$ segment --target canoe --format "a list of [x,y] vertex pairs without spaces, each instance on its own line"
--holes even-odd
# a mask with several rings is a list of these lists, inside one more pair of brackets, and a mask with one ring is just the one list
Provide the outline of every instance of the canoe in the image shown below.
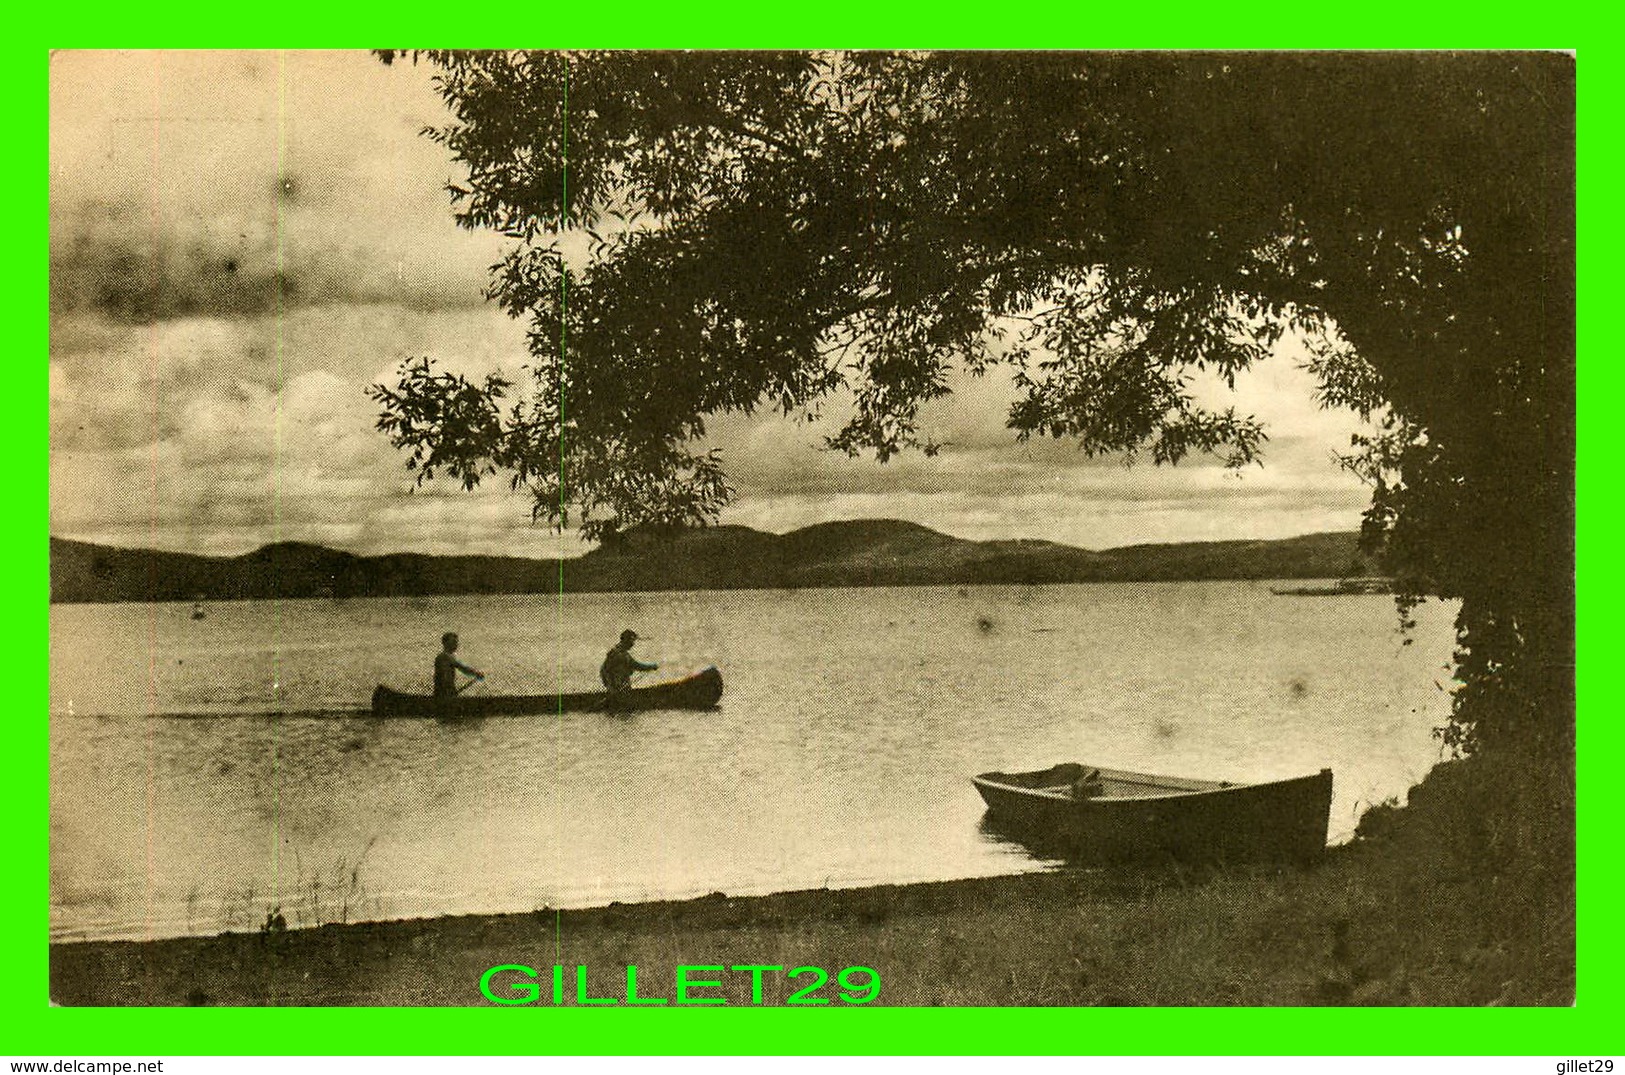
[[[1308,860],[1322,852],[1326,844],[1333,779],[1329,768],[1310,776],[1260,783],[1239,783],[1171,777],[1065,763],[1046,770],[1016,773],[988,772],[972,778],[988,807],[990,827],[997,833],[1009,835],[1038,851],[1086,861],[1165,860],[1193,861]],[[1074,784],[1091,773],[1097,773],[1080,797]]]
[[[464,694],[443,700],[425,695],[403,693],[379,684],[372,697],[372,713],[376,716],[405,717],[471,717],[552,714],[561,712],[606,710],[609,696],[605,691],[519,696]],[[617,711],[665,709],[710,709],[716,706],[723,692],[722,676],[717,668],[711,667],[685,678],[633,689],[620,699]]]

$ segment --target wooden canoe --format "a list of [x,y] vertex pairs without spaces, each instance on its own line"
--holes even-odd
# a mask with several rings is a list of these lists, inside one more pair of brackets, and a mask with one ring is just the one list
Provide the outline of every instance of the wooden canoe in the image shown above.
[[[1260,783],[1238,783],[1170,777],[1065,763],[1046,770],[1016,773],[988,772],[972,778],[988,807],[990,828],[1044,853],[1085,861],[1166,860],[1193,861],[1308,860],[1325,849],[1333,781],[1329,768],[1310,776]],[[1074,783],[1089,773],[1098,773],[1080,799]]]
[[[552,714],[562,712],[603,711],[607,709],[609,694],[603,691],[521,696],[466,694],[444,699],[400,692],[379,684],[372,697],[372,713],[376,716],[445,718]],[[716,706],[723,692],[723,682],[719,669],[711,667],[685,678],[633,689],[618,700],[617,711],[665,709],[710,709]]]

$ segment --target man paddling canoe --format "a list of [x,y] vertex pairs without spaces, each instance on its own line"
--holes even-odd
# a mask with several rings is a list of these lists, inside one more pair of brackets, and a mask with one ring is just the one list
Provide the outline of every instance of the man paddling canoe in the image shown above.
[[627,629],[621,633],[619,642],[608,651],[600,669],[600,679],[609,693],[606,706],[610,712],[628,708],[626,695],[631,689],[631,677],[634,672],[655,670],[659,665],[639,661],[631,655],[630,650],[639,637],[634,630]]
[[462,663],[455,656],[459,641],[456,633],[448,632],[442,636],[443,650],[436,656],[434,664],[434,697],[439,698],[448,698],[456,696],[462,688],[457,685],[456,679],[459,671],[471,677],[471,683],[483,680],[483,673]]

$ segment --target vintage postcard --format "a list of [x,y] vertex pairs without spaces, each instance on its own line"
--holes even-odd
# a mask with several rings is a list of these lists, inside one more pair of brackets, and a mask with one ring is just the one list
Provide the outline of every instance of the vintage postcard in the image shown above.
[[50,999],[61,1006],[1567,1006],[1575,1002],[1573,755],[1574,56],[1559,53],[58,51],[50,63]]

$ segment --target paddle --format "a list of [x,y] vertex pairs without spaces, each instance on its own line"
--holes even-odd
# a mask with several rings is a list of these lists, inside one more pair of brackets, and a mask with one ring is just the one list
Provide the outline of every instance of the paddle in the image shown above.
[[[602,702],[593,705],[593,711],[604,712],[621,715],[630,715],[631,708],[619,709],[613,707],[612,703],[615,699],[614,695],[606,691]],[[654,669],[635,668],[631,673],[629,679],[629,685],[631,680]]]
[[477,675],[455,689],[454,693],[459,694],[477,684],[482,684],[485,680],[485,676],[481,675]]

